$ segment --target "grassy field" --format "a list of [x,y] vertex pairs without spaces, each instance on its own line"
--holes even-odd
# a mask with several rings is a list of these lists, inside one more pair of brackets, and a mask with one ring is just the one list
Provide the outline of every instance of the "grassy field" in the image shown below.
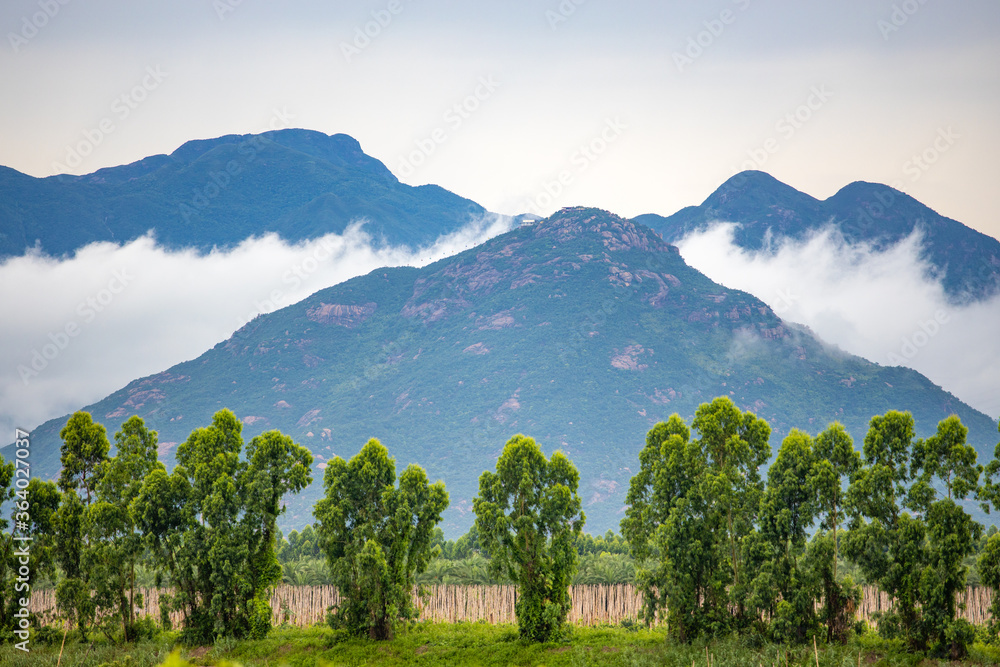
[[[519,640],[515,626],[494,626],[482,623],[417,624],[391,642],[379,643],[355,639],[321,626],[307,629],[276,628],[265,641],[222,641],[213,646],[186,648],[175,646],[175,636],[167,632],[155,640],[123,648],[98,640],[86,645],[69,636],[59,667],[151,667],[166,662],[172,666],[238,663],[248,667],[260,665],[316,666],[323,665],[569,665],[573,666],[640,665],[735,667],[816,666],[813,646],[792,647],[768,645],[755,648],[735,639],[680,645],[668,640],[663,630],[575,627],[566,642],[529,645]],[[954,665],[958,663],[906,654],[898,644],[867,635],[844,646],[820,646],[818,652],[819,667],[851,667],[860,664],[866,667]],[[36,644],[28,655],[9,646],[0,647],[0,664],[16,667],[56,666],[61,648],[58,641],[52,644]],[[965,665],[1000,665],[1000,649],[976,645]]]

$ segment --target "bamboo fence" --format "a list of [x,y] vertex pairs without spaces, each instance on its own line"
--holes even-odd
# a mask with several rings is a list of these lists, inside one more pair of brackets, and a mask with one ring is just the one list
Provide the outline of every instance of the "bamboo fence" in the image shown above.
[[[509,585],[441,585],[425,586],[426,598],[413,597],[421,620],[451,622],[480,622],[498,624],[515,622],[516,587]],[[612,585],[583,585],[570,587],[571,606],[568,621],[578,625],[617,624],[627,620],[638,620],[642,607],[642,593],[631,584]],[[334,586],[298,586],[280,585],[273,591],[270,602],[275,626],[285,624],[302,627],[324,622],[329,607],[337,605],[340,598]],[[991,589],[971,587],[956,595],[956,602],[966,606],[958,615],[976,625],[985,623],[990,619]],[[873,587],[866,586],[855,617],[873,623],[875,613],[886,611],[891,605],[891,599]],[[159,622],[159,604],[161,596],[170,593],[168,589],[142,588],[143,604],[137,609],[138,615],[148,615]],[[32,593],[30,610],[53,619],[55,612],[54,591],[39,590]],[[173,612],[170,619],[175,628],[183,625],[183,613]]]

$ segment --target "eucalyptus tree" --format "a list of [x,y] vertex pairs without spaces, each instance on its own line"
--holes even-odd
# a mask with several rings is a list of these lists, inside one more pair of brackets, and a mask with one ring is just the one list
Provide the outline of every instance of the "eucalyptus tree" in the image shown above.
[[60,490],[64,492],[81,489],[85,496],[84,505],[90,504],[100,478],[101,465],[107,458],[110,446],[104,426],[94,422],[90,413],[79,411],[72,415],[60,432],[60,437],[63,441],[60,461],[62,466],[58,482]]
[[349,462],[337,457],[328,462],[324,476],[325,495],[314,508],[320,545],[327,557],[332,578],[343,599],[330,618],[331,625],[347,629],[349,633],[379,640],[392,639],[399,624],[415,618],[418,612],[411,599],[416,575],[425,571],[435,552],[432,543],[435,529],[449,503],[443,482],[430,484],[423,468],[410,464],[396,480],[395,463],[379,440],[371,439]]
[[62,466],[57,486],[62,493],[59,509],[53,519],[55,538],[54,556],[64,574],[56,587],[57,606],[78,625],[82,639],[86,639],[88,627],[95,616],[95,602],[90,594],[92,586],[87,555],[91,542],[86,532],[85,514],[94,499],[101,474],[110,447],[104,426],[94,422],[90,413],[79,411],[72,415],[59,433],[62,440],[60,461]]
[[916,479],[909,492],[908,504],[923,516],[926,526],[925,565],[920,574],[919,591],[922,621],[921,641],[931,644],[937,653],[957,659],[965,656],[967,646],[974,639],[974,631],[968,622],[957,618],[955,594],[966,586],[967,567],[962,562],[974,553],[976,544],[982,533],[982,527],[956,501],[980,495],[980,476],[983,468],[977,464],[976,450],[966,442],[968,430],[955,414],[939,422],[935,435],[914,443],[910,474]]
[[84,531],[91,545],[83,556],[94,594],[94,603],[107,634],[120,627],[123,641],[134,641],[139,638],[136,622],[135,607],[142,604],[142,596],[136,589],[136,568],[142,560],[146,550],[142,533],[137,523],[134,502],[140,493],[143,480],[154,470],[164,468],[157,458],[157,432],[148,430],[140,417],[134,416],[126,421],[115,435],[116,455],[102,463],[94,502],[85,510]]
[[847,496],[852,517],[844,548],[845,555],[858,565],[867,580],[874,583],[894,599],[893,609],[880,621],[880,631],[892,633],[898,626],[900,634],[914,645],[919,644],[919,579],[925,562],[923,545],[926,535],[924,522],[903,511],[910,477],[910,453],[915,432],[912,415],[908,412],[890,411],[872,418],[864,440],[862,465],[852,477]]
[[827,640],[845,642],[848,637],[848,629],[853,617],[853,608],[860,599],[860,590],[851,579],[843,580],[838,576],[839,539],[838,530],[843,517],[845,502],[844,480],[853,477],[862,466],[861,455],[854,447],[853,440],[841,423],[833,422],[814,439],[816,460],[810,473],[808,483],[816,492],[817,514],[820,518],[819,531],[810,546],[807,556],[809,567],[821,583],[823,604],[820,614],[827,627]]
[[704,482],[707,488],[704,495],[712,500],[716,511],[724,517],[729,559],[726,565],[732,574],[730,594],[732,603],[736,610],[736,623],[741,624],[748,620],[743,617],[749,577],[743,570],[743,542],[753,537],[764,486],[758,471],[771,455],[769,440],[771,428],[767,422],[748,411],[742,411],[727,397],[718,397],[710,403],[701,405],[696,411],[692,426],[699,436],[697,443],[706,463]]
[[766,547],[758,550],[758,575],[753,584],[753,597],[758,611],[771,619],[771,633],[775,639],[802,642],[814,635],[818,626],[814,608],[818,593],[816,580],[809,571],[800,568],[799,560],[806,547],[807,530],[813,523],[818,510],[817,492],[810,480],[816,461],[812,438],[803,431],[793,428],[783,441],[776,458],[769,468],[767,486],[761,502],[759,541]]
[[[30,546],[22,550],[26,543],[14,539],[14,531],[6,535],[7,518],[0,514],[0,644],[13,636],[8,634],[17,628],[13,626],[17,620],[14,614],[20,606],[20,600],[25,597],[26,585],[36,587],[55,574],[54,550],[55,546],[53,517],[58,509],[61,496],[55,483],[32,477],[24,488],[19,488],[15,483],[16,468],[14,463],[5,464],[0,455],[0,505],[12,500],[11,513],[20,534],[31,536]],[[21,570],[26,565],[31,581],[24,580]]]
[[690,429],[678,415],[674,414],[665,422],[658,423],[647,433],[645,446],[639,454],[640,469],[632,479],[626,501],[626,515],[621,524],[621,529],[637,562],[636,582],[643,593],[643,615],[647,623],[654,622],[658,614],[667,613],[670,630],[683,641],[728,623],[728,599],[725,594],[725,582],[718,579],[723,572],[715,537],[725,529],[719,513],[711,511],[711,498],[703,494],[707,490],[703,483],[707,462],[701,449],[690,438]]
[[515,610],[521,637],[533,641],[549,641],[559,637],[571,606],[568,589],[576,570],[577,557],[575,543],[585,522],[578,493],[579,473],[570,460],[558,450],[548,460],[532,438],[519,434],[509,440],[497,462],[496,472],[484,471],[479,480],[479,494],[474,500],[475,522],[481,547],[490,558],[490,573],[494,576],[506,576],[519,587]]
[[657,425],[647,434],[646,445],[640,454],[640,469],[631,481],[622,531],[639,563],[637,580],[644,593],[644,617],[650,623],[660,611],[666,611],[673,634],[686,641],[704,633],[718,634],[747,623],[746,604],[756,572],[746,573],[745,561],[755,560],[756,528],[764,487],[757,469],[769,459],[769,424],[751,413],[742,411],[724,396],[697,408],[693,425],[700,437],[692,441],[689,428],[677,414]]
[[[19,597],[16,590],[17,566],[17,560],[14,555],[15,548],[13,530],[9,536],[6,531],[9,524],[6,516],[0,515],[0,644],[14,638],[15,607]],[[6,463],[4,457],[0,454],[0,507],[14,498],[15,492],[14,482],[15,462]]]
[[269,431],[250,440],[243,460],[242,424],[230,410],[217,411],[210,426],[196,429],[177,449],[177,465],[171,475],[159,466],[147,473],[134,504],[135,517],[158,567],[168,573],[176,591],[168,606],[186,615],[182,639],[189,643],[206,643],[220,637],[257,638],[264,637],[271,628],[270,590],[281,581],[282,571],[276,556],[277,517],[285,510],[282,501],[286,494],[299,492],[311,482],[312,454],[278,431]]

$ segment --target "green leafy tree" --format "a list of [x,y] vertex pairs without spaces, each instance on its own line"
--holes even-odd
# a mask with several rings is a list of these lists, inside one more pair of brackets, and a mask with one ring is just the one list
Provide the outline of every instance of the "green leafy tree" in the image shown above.
[[671,631],[684,641],[724,623],[728,613],[728,600],[725,595],[725,581],[718,580],[722,569],[717,561],[716,537],[722,530],[719,513],[711,511],[711,499],[702,495],[704,471],[708,463],[698,445],[690,441],[690,428],[676,413],[668,421],[656,424],[647,434],[645,447],[640,453],[640,469],[632,479],[627,497],[626,518],[621,522],[622,534],[627,539],[638,564],[636,579],[638,587],[643,591],[643,616],[647,623],[653,623],[659,613],[666,610]]
[[677,414],[648,432],[645,447],[640,454],[640,470],[631,480],[622,530],[638,563],[637,583],[644,593],[644,618],[651,623],[665,609],[672,633],[685,642],[701,634],[720,634],[751,622],[745,607],[758,573],[752,571],[748,581],[745,560],[753,567],[763,559],[760,549],[765,545],[755,531],[764,487],[756,469],[768,459],[770,427],[755,415],[740,411],[729,398],[722,397],[698,407],[693,424],[701,437],[691,442],[689,428]]
[[278,558],[282,562],[304,559],[324,558],[319,543],[318,535],[312,525],[306,525],[301,532],[292,530],[286,539],[279,539]]
[[325,497],[316,503],[314,510],[321,546],[327,557],[332,578],[342,597],[342,602],[330,619],[333,626],[346,628],[350,633],[378,640],[392,639],[399,624],[416,617],[418,612],[412,602],[412,593],[416,575],[425,571],[434,554],[431,544],[435,528],[448,504],[448,496],[442,481],[430,485],[423,468],[411,464],[401,474],[396,485],[395,463],[379,440],[371,439],[348,463],[338,456],[328,463],[324,477]]
[[936,476],[945,487],[946,497],[963,499],[979,490],[979,479],[983,468],[977,464],[977,454],[974,448],[966,442],[968,430],[961,422],[957,415],[952,415],[938,423],[936,434],[926,440],[919,440],[914,444],[912,460],[912,471],[918,482],[911,489],[911,503],[925,510],[935,494],[929,485]]
[[814,445],[816,459],[813,469],[809,474],[809,484],[816,489],[818,510],[822,517],[821,528],[832,531],[834,551],[832,560],[833,576],[836,577],[838,549],[839,544],[838,529],[843,517],[845,499],[844,478],[849,479],[859,471],[862,463],[860,454],[854,447],[853,440],[842,424],[835,421],[816,437]]
[[720,397],[699,407],[692,423],[693,429],[699,433],[699,446],[707,461],[704,483],[708,486],[703,495],[714,499],[714,503],[725,519],[725,532],[729,550],[728,568],[732,571],[732,601],[737,611],[736,620],[738,624],[745,622],[744,611],[747,579],[741,563],[742,542],[753,534],[763,489],[758,470],[770,457],[771,451],[769,444],[770,427],[766,421],[749,412],[743,412],[727,397]]
[[[929,644],[937,654],[962,657],[973,634],[967,623],[956,618],[955,593],[965,585],[967,569],[962,562],[972,554],[982,529],[955,501],[972,495],[981,496],[975,452],[965,444],[967,430],[954,415],[940,422],[936,434],[925,441],[913,441],[913,421],[909,413],[892,412],[873,418],[865,442],[865,464],[854,477],[847,496],[856,513],[845,550],[849,558],[858,564],[868,579],[894,598],[893,609],[880,620],[880,631],[887,635],[900,634],[914,650],[924,650]],[[943,487],[947,497],[940,497],[935,480]],[[914,480],[908,490],[904,482]],[[903,507],[915,511],[913,517]]]
[[1000,634],[1000,533],[995,533],[988,538],[985,546],[977,560],[977,567],[983,584],[992,589],[992,600],[990,608],[990,619],[988,623],[988,630],[994,641]]
[[221,410],[214,415],[212,426],[196,429],[177,449],[178,464],[171,475],[157,466],[146,476],[134,504],[135,516],[158,567],[167,572],[177,591],[170,605],[186,614],[182,639],[188,643],[205,643],[221,637],[262,638],[271,628],[270,590],[282,579],[282,571],[276,557],[277,517],[283,512],[282,497],[301,490],[310,483],[311,453],[278,431],[269,431],[253,439],[246,448],[246,460],[240,460],[243,448],[242,425],[230,410]]
[[919,589],[924,635],[922,639],[931,644],[937,654],[956,660],[964,658],[974,637],[974,631],[966,620],[957,618],[955,594],[965,588],[968,567],[963,564],[964,560],[973,553],[975,545],[983,528],[949,497],[931,503],[926,516],[927,534],[925,565],[920,574]]
[[99,480],[100,467],[107,458],[110,446],[104,426],[94,422],[90,413],[79,411],[72,415],[60,433],[63,444],[61,450],[61,470],[58,482],[59,488],[63,491],[82,489],[85,496],[85,505],[90,505]]
[[[861,467],[861,455],[854,447],[853,440],[840,423],[834,422],[815,438],[814,447],[816,458],[807,483],[816,491],[817,513],[821,517],[820,530],[830,531],[831,535],[818,534],[809,554],[809,567],[821,583],[823,604],[820,614],[827,628],[827,640],[846,642],[850,623],[853,619],[853,611],[860,597],[860,589],[850,580],[841,580],[838,576],[839,537],[838,530],[843,517],[845,498],[843,480],[856,474]],[[830,559],[825,564],[820,559],[824,557]]]
[[[977,560],[977,567],[983,584],[992,588],[992,598],[988,630],[994,640],[1000,635],[1000,534],[993,526],[984,546]],[[994,458],[985,468],[986,477],[976,497],[982,501],[982,509],[988,513],[991,507],[1000,507],[1000,484],[994,483],[994,478],[1000,470],[1000,442],[994,449]],[[998,432],[1000,432],[1000,422],[998,422]]]
[[861,600],[861,587],[854,584],[850,576],[838,577],[835,569],[836,559],[836,540],[830,531],[818,531],[808,545],[800,566],[818,587],[817,602],[821,599],[822,603],[818,611],[819,620],[826,626],[827,641],[836,641],[844,643],[848,640],[851,627],[855,619],[855,611]]
[[[0,515],[0,644],[14,639],[15,608],[19,597],[16,590],[17,582],[17,560],[14,555],[15,547],[12,532],[9,536],[6,531],[9,524],[5,516]],[[14,485],[15,463],[8,463],[0,454],[0,507],[14,498],[15,490]]]
[[[994,458],[984,467],[985,478],[977,492],[976,496],[981,502],[981,508],[985,513],[989,513],[991,508],[1000,507],[1000,482],[994,481],[994,479],[1000,472],[1000,443],[998,443],[994,450]],[[998,432],[1000,432],[1000,422],[998,422]]]
[[816,462],[812,438],[806,433],[793,428],[783,442],[775,461],[769,468],[767,487],[762,500],[760,512],[760,537],[766,546],[759,551],[767,556],[760,561],[760,575],[755,579],[753,596],[758,611],[771,619],[772,636],[779,641],[804,642],[815,634],[818,625],[814,610],[815,600],[819,597],[816,582],[808,570],[799,570],[799,559],[806,547],[806,532],[813,522],[818,508],[816,489],[810,482],[810,475]]
[[532,438],[517,434],[509,440],[498,460],[495,473],[485,471],[479,479],[479,494],[473,501],[480,544],[490,559],[490,572],[496,576],[505,575],[519,587],[515,610],[521,637],[533,641],[550,641],[560,636],[571,605],[568,588],[575,573],[577,557],[575,543],[585,521],[578,492],[579,473],[570,460],[557,450],[549,461]]
[[91,580],[89,566],[93,561],[87,557],[90,541],[86,531],[85,513],[94,499],[102,470],[110,447],[104,426],[94,422],[89,412],[78,411],[71,416],[59,434],[62,440],[61,459],[62,468],[58,481],[58,486],[63,496],[53,522],[56,534],[55,557],[64,574],[56,589],[56,598],[59,608],[76,623],[81,635],[81,640],[85,640],[96,610],[91,593]]
[[[953,415],[939,422],[935,436],[914,443],[911,470],[916,479],[908,494],[908,505],[922,513],[927,527],[927,541],[925,545],[925,566],[920,575],[919,591],[923,630],[921,641],[930,643],[936,653],[956,659],[963,658],[974,633],[966,621],[957,618],[955,594],[965,587],[968,569],[964,564],[965,559],[973,554],[983,526],[973,520],[955,500],[963,500],[971,495],[979,495],[979,479],[983,468],[977,464],[975,449],[966,444],[967,430],[958,417]],[[944,486],[946,495],[941,498],[940,486]]]
[[628,542],[620,535],[609,530],[602,536],[595,536],[585,533],[580,536],[577,541],[577,553],[582,556],[585,555],[598,555],[602,553],[613,554],[620,554],[625,555],[630,553]]
[[[12,631],[21,629],[13,624],[20,621],[12,615],[20,609],[20,599],[25,597],[29,586],[36,588],[55,575],[53,556],[53,529],[52,518],[59,505],[60,495],[54,482],[31,478],[25,488],[17,489],[15,483],[15,463],[6,464],[0,455],[0,505],[12,500],[11,513],[20,535],[32,537],[29,542],[14,539],[14,532],[6,533],[8,525],[6,517],[0,516],[0,644],[15,638]],[[31,614],[28,621],[37,627],[39,620]],[[21,568],[25,566],[29,576],[22,576]],[[24,636],[16,637],[23,642]]]
[[894,599],[893,609],[880,621],[880,630],[885,634],[900,633],[914,648],[920,645],[918,597],[920,573],[924,565],[925,527],[923,521],[902,512],[909,478],[909,460],[914,431],[912,414],[906,412],[890,411],[884,415],[872,417],[864,442],[864,462],[851,479],[846,499],[852,515],[850,530],[844,545],[845,555],[858,565],[867,580],[876,584]]
[[136,605],[143,601],[136,589],[136,568],[143,560],[146,548],[136,519],[134,501],[139,495],[143,481],[154,469],[164,469],[157,459],[157,433],[147,429],[141,417],[133,416],[125,422],[115,436],[117,455],[102,463],[96,491],[96,501],[85,509],[84,529],[89,539],[89,547],[84,556],[86,569],[90,574],[90,583],[94,593],[94,603],[105,632],[110,636],[119,627],[124,641],[130,642],[141,638],[135,612]]

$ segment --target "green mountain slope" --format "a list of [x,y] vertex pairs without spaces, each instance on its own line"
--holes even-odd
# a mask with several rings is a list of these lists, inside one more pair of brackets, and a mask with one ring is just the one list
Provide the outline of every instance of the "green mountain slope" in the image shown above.
[[[600,210],[576,208],[494,238],[480,246],[427,267],[382,269],[324,290],[295,305],[258,318],[200,357],[134,383],[86,408],[113,433],[130,414],[138,414],[160,433],[161,454],[169,466],[177,444],[224,406],[244,420],[246,436],[277,427],[311,449],[319,465],[334,456],[352,457],[369,437],[379,437],[401,464],[416,462],[447,483],[451,498],[445,528],[452,536],[469,528],[479,473],[493,466],[506,440],[518,431],[533,436],[547,452],[562,448],[579,466],[589,532],[616,528],[647,429],[675,412],[689,419],[698,405],[722,393],[771,422],[774,448],[793,425],[816,433],[837,418],[860,440],[871,416],[894,408],[912,410],[921,436],[933,432],[939,420],[954,412],[969,426],[971,441],[983,455],[993,454],[996,424],[912,370],[882,367],[825,346],[807,330],[783,323],[765,304],[745,293],[724,288],[685,264],[677,250],[649,229]],[[56,474],[62,418],[41,425],[32,435],[35,474]],[[285,528],[310,522],[310,508],[321,492],[321,468],[312,487],[291,506]]]
[[832,224],[849,243],[867,242],[877,249],[883,249],[907,237],[918,227],[923,233],[923,257],[942,278],[945,289],[956,300],[985,298],[1000,292],[1000,241],[937,213],[906,194],[884,185],[862,182],[851,183],[825,201],[817,200],[759,171],[747,171],[733,176],[699,206],[687,207],[668,217],[651,214],[637,216],[634,221],[655,228],[668,242],[676,242],[691,232],[704,229],[716,221],[740,223],[733,239],[740,247],[758,251],[784,238],[801,239]]
[[273,232],[292,242],[344,230],[351,221],[365,217],[369,222],[365,229],[380,241],[417,247],[456,229],[485,212],[481,206],[433,185],[413,187],[400,183],[381,162],[364,154],[356,140],[344,134],[330,136],[309,130],[281,130],[258,135],[230,135],[214,139],[188,142],[169,155],[157,155],[126,166],[103,169],[84,176],[57,176],[40,179],[0,166],[0,258],[19,255],[35,245],[51,255],[63,255],[94,241],[126,242],[153,230],[159,242],[169,248],[194,247],[202,250],[235,245],[247,238]]

